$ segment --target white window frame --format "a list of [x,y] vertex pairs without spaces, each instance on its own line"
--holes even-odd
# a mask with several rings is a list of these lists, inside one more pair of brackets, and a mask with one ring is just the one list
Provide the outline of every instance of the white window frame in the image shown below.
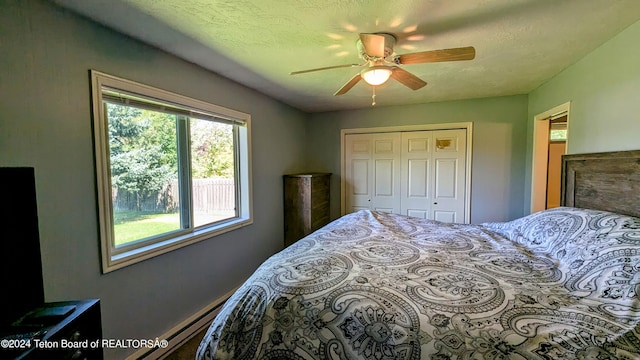
[[[250,115],[220,106],[103,73],[91,69],[92,100],[93,110],[95,157],[98,198],[99,229],[101,245],[102,267],[103,273],[113,271],[223,233],[249,225],[253,223],[252,198]],[[103,89],[120,90],[124,93],[138,95],[148,99],[154,99],[160,102],[191,110],[198,114],[231,122],[237,125],[236,142],[236,177],[237,217],[209,225],[187,229],[178,233],[174,236],[123,249],[116,249],[114,242],[113,219],[113,210],[112,206],[108,120],[103,110]],[[186,202],[191,203],[190,199]]]

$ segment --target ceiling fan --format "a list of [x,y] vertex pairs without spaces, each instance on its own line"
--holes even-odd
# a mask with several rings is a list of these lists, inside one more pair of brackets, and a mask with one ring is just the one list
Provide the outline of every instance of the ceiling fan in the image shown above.
[[291,72],[290,75],[333,69],[351,67],[367,67],[354,76],[337,91],[333,95],[341,95],[346,93],[361,80],[375,87],[384,83],[391,77],[414,91],[423,87],[428,83],[397,65],[403,65],[452,61],[471,60],[475,58],[475,50],[472,46],[465,47],[417,52],[399,55],[395,54],[393,48],[397,40],[394,34],[381,32],[382,33],[361,33],[357,42],[358,54],[365,62],[361,64],[350,64],[331,66]]

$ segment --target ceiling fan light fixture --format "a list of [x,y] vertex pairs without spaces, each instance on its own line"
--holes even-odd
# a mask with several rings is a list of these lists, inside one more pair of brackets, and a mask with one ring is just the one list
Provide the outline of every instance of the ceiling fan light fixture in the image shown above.
[[[334,96],[342,95],[348,92],[361,80],[372,86],[373,94],[373,105],[375,105],[375,87],[386,83],[390,78],[415,91],[427,85],[427,83],[413,74],[403,69],[400,65],[421,64],[428,63],[452,61],[471,60],[475,58],[475,48],[471,46],[455,48],[423,51],[396,55],[393,49],[397,39],[394,34],[382,32],[374,33],[360,33],[356,45],[359,57],[365,62],[358,64],[337,65],[291,72],[292,75],[332,69],[351,67],[364,67],[362,71],[353,75],[344,85],[335,92]],[[415,39],[423,35],[416,35]]]
[[369,68],[362,71],[361,76],[364,81],[373,86],[381,85],[387,81],[391,75],[392,71],[389,67],[385,66],[374,66]]

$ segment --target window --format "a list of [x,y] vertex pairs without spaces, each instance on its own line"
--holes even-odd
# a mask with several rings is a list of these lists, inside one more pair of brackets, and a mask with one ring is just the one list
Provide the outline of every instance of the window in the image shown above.
[[566,118],[564,118],[564,121],[557,122],[552,120],[550,124],[550,135],[549,140],[552,142],[563,142],[567,140],[567,125]]
[[250,167],[250,115],[98,72],[91,71],[92,85],[95,146],[103,272],[107,272],[252,223]]

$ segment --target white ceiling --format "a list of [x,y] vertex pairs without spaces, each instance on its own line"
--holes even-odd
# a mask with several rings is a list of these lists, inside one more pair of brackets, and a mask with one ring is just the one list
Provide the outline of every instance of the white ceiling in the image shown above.
[[393,80],[376,89],[377,106],[408,104],[528,93],[614,36],[640,18],[640,0],[243,0],[52,0],[58,4],[73,10],[119,31],[144,41],[305,111],[311,112],[371,107],[372,88],[361,82],[345,95],[333,96],[334,92],[358,72],[360,68],[343,68],[289,76],[290,71],[360,62],[355,44],[359,33],[390,32],[398,37],[395,53],[400,54],[436,49],[472,46],[476,48],[476,59],[469,61],[408,65],[402,66],[429,84],[415,92]]

